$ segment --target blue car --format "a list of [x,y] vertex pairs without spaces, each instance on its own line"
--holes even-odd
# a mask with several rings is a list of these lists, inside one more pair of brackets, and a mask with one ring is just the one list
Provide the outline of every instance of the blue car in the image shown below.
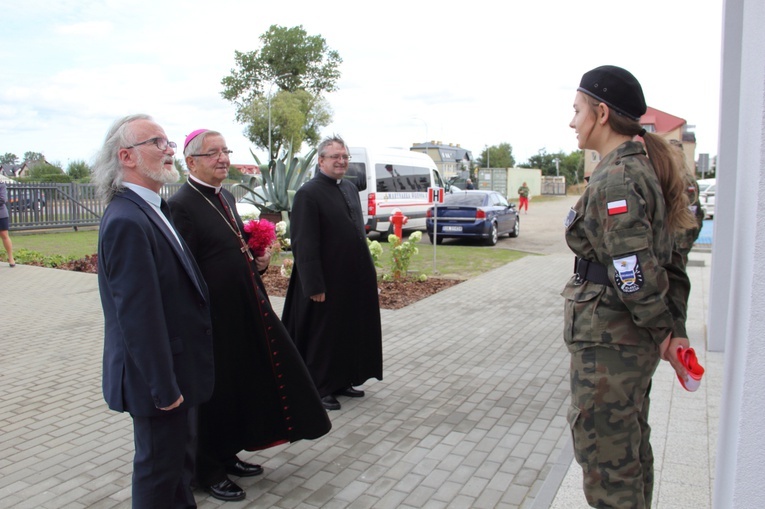
[[[487,245],[496,245],[499,236],[506,234],[510,237],[517,237],[519,233],[519,218],[514,204],[509,204],[506,198],[496,191],[482,190],[466,190],[446,194],[443,204],[439,204],[436,208],[431,207],[427,212],[426,227],[431,244],[434,240],[434,222],[437,226],[436,244],[441,244],[444,238],[454,238],[483,239]],[[437,208],[437,222],[433,217]]]

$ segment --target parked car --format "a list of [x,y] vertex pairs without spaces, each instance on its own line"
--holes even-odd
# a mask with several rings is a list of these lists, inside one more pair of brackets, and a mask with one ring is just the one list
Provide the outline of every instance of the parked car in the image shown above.
[[706,191],[707,188],[712,185],[716,184],[716,179],[714,178],[710,178],[712,179],[701,179],[697,180],[697,182],[699,187],[699,191],[700,193]]
[[[444,203],[429,209],[427,213],[426,229],[432,244],[434,240],[434,222],[437,226],[436,244],[440,244],[444,238],[471,238],[484,240],[487,245],[496,245],[499,236],[506,234],[510,237],[517,237],[520,231],[519,218],[514,204],[509,204],[506,198],[498,192],[489,190],[464,190],[445,195]],[[434,210],[437,210],[437,221],[434,221]]]
[[46,200],[44,192],[39,189],[31,189],[9,188],[8,197],[8,206],[10,210],[20,211],[27,210],[35,210],[39,211],[46,207]]
[[715,213],[715,204],[716,184],[712,184],[705,188],[705,190],[700,192],[699,196],[699,200],[702,206],[705,211],[705,218],[713,218]]
[[260,214],[260,209],[254,204],[257,203],[264,206],[266,205],[265,199],[263,197],[263,192],[260,186],[254,188],[255,193],[249,192],[239,199],[235,205],[238,212],[241,217],[248,217],[257,218]]

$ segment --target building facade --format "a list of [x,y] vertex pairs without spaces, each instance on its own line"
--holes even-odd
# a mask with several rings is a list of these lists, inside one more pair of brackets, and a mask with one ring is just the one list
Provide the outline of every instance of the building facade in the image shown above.
[[443,144],[439,141],[431,141],[423,143],[414,143],[410,149],[411,151],[422,152],[430,156],[433,160],[442,177],[447,180],[453,177],[458,177],[467,178],[473,161],[473,156],[471,151],[461,148],[459,144]]

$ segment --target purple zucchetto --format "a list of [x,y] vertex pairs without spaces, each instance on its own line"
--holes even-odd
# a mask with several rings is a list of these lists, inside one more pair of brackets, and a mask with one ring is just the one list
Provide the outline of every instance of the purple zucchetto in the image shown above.
[[200,134],[201,134],[208,131],[210,129],[198,129],[191,132],[185,139],[184,146],[184,150],[185,152],[186,148],[191,141]]

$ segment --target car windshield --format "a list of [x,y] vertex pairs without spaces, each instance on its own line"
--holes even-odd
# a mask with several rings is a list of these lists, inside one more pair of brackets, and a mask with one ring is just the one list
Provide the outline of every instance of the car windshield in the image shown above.
[[459,193],[457,194],[446,194],[443,205],[454,206],[479,207],[484,205],[487,195],[480,193]]

